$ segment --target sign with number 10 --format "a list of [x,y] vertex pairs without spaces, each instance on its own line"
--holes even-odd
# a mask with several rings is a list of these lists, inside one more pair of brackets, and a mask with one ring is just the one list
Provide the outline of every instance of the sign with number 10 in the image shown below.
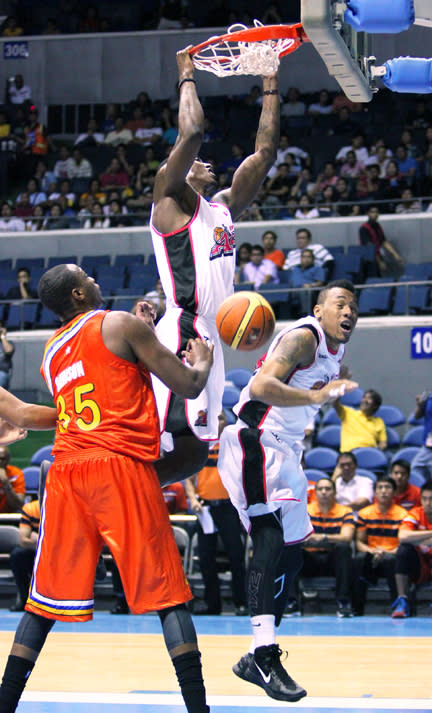
[[411,358],[416,359],[432,359],[432,327],[418,327],[411,330]]

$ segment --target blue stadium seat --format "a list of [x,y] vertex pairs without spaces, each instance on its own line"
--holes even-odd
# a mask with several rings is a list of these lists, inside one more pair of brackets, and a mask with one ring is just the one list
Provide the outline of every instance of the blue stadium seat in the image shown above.
[[40,312],[37,324],[39,328],[56,328],[60,326],[60,321],[58,317],[50,310],[44,306],[43,306]]
[[10,303],[7,319],[7,326],[9,330],[20,330],[22,327],[31,328],[36,325],[39,306],[39,303]]
[[54,457],[51,453],[53,445],[49,444],[50,445],[43,446],[33,453],[30,463],[32,465],[40,466],[43,460],[48,460],[53,461]]
[[322,420],[322,426],[336,425],[340,425],[341,422],[339,417],[334,407],[332,407],[328,410],[327,410]]
[[371,470],[364,468],[356,468],[356,474],[363,477],[367,477],[374,481],[378,480],[377,479],[377,475]]
[[112,300],[110,309],[115,310],[130,312],[134,306],[136,301],[134,297],[128,297],[120,297],[116,300]]
[[247,291],[254,291],[254,283],[252,282],[243,282],[238,284],[234,284],[234,292]]
[[425,481],[425,478],[419,473],[414,471],[410,473],[409,482],[410,483],[420,488],[421,488]]
[[80,263],[80,267],[88,274],[92,276],[95,276],[98,267],[104,264],[106,265],[110,265],[111,257],[107,254],[105,255],[89,255],[83,256]]
[[412,411],[408,417],[407,422],[410,425],[424,425],[424,417],[419,418],[421,419],[416,419],[414,415],[415,411]]
[[335,450],[325,447],[318,447],[313,448],[305,453],[305,462],[306,468],[313,468],[325,471],[326,472],[332,472],[336,465],[338,454]]
[[222,400],[222,404],[224,408],[231,408],[237,404],[239,399],[240,393],[240,389],[233,387],[226,386],[223,393]]
[[430,288],[427,286],[412,286],[409,291],[409,305],[410,313],[419,314],[423,313],[428,312],[432,309],[430,297]]
[[114,259],[114,266],[119,267],[124,266],[128,267],[134,264],[144,264],[144,254],[117,254]]
[[329,478],[329,474],[324,471],[320,469],[312,468],[305,468],[304,472],[308,481],[312,481],[316,482],[322,478]]
[[341,397],[340,402],[345,406],[356,408],[359,406],[364,394],[364,390],[358,386],[352,391],[345,394]]
[[37,495],[38,491],[40,472],[39,466],[30,466],[23,468],[23,472],[25,481],[26,494],[33,495]]
[[244,388],[249,381],[252,375],[252,371],[248,369],[244,368],[234,368],[227,371],[225,375],[225,380],[230,381],[239,389]]
[[359,299],[359,314],[363,316],[385,314],[389,314],[392,304],[393,287],[367,287],[363,289],[362,288]]
[[232,410],[228,408],[224,408],[224,412],[226,417],[227,425],[231,425],[235,423],[236,421],[236,417]]
[[432,274],[431,264],[426,262],[424,263],[408,263],[404,266],[403,278],[408,278],[412,280],[427,280]]
[[401,439],[399,433],[393,428],[389,426],[386,426],[387,439],[388,449],[394,449],[399,448],[401,444]]
[[375,473],[382,473],[387,471],[388,461],[386,456],[382,451],[377,448],[369,447],[360,448],[352,449],[357,459],[357,464],[359,468],[364,468],[372,471]]
[[135,273],[130,277],[129,282],[129,288],[133,288],[135,292],[137,292],[143,295],[148,292],[154,290],[156,286],[157,276],[149,274],[145,274]]
[[47,264],[47,269],[55,266],[61,264],[78,264],[78,260],[77,256],[56,256],[54,257],[49,257]]
[[317,445],[335,449],[335,450],[339,451],[340,446],[340,442],[341,426],[337,425],[329,425],[325,426],[318,431],[316,435],[316,441]]
[[413,446],[404,446],[394,454],[391,459],[391,463],[398,459],[403,459],[411,462],[415,455],[419,452],[420,448]]
[[7,270],[12,271],[12,259],[10,258],[3,258],[1,259],[0,260],[0,270]]
[[402,440],[403,446],[414,446],[419,447],[423,446],[424,442],[424,429],[423,425],[419,425],[410,429],[404,436]]
[[14,268],[15,272],[21,268],[28,268],[32,273],[34,268],[44,268],[45,261],[45,257],[40,257],[28,258],[22,257],[16,259]]
[[350,279],[355,283],[359,283],[362,265],[362,259],[360,254],[350,253],[348,254],[336,254],[334,257],[334,262],[331,276],[332,280],[341,279]]
[[374,415],[381,418],[384,422],[386,426],[391,426],[393,427],[403,425],[406,421],[405,414],[398,407],[391,405],[386,404],[382,404],[379,408]]
[[259,289],[259,293],[268,300],[269,304],[288,302],[290,294],[284,287],[279,284],[272,284],[268,283],[270,284],[261,285]]
[[344,246],[342,245],[338,245],[336,246],[330,246],[327,248],[329,253],[333,255],[334,256],[344,254]]
[[119,288],[122,288],[124,284],[124,277],[119,275],[105,275],[107,276],[102,276],[97,280],[100,287],[101,291],[104,296],[112,294]]

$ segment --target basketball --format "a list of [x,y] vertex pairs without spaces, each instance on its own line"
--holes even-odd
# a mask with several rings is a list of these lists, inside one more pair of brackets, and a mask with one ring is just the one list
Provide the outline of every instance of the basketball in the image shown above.
[[262,346],[272,335],[275,325],[275,316],[271,306],[267,300],[258,293],[250,291],[241,291],[235,293],[224,300],[218,310],[216,317],[216,325],[222,341],[231,348],[240,351],[252,351]]

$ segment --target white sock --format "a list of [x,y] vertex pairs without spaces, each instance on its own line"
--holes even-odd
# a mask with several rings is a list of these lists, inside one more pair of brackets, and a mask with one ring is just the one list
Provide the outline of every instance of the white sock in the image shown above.
[[275,634],[275,616],[273,615],[265,614],[251,617],[251,621],[253,633],[253,640],[250,648],[249,653],[253,653],[255,649],[261,646],[267,646],[276,643]]

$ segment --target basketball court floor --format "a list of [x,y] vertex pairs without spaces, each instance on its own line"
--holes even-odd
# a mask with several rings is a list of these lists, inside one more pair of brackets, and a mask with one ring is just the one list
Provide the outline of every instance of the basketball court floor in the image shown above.
[[[279,641],[281,648],[290,652],[285,664],[291,675],[308,690],[308,697],[295,704],[282,703],[269,698],[258,688],[235,677],[230,668],[248,649],[250,639],[248,618],[224,615],[219,617],[205,616],[195,617],[200,644],[209,703],[213,712],[262,713],[279,710],[300,710],[304,713],[357,713],[361,711],[399,713],[406,711],[430,711],[432,707],[432,682],[430,674],[432,643],[432,618],[422,617],[393,622],[390,617],[378,616],[339,620],[332,615],[284,619],[280,628]],[[56,624],[49,637],[18,708],[18,713],[184,713],[185,709],[177,685],[175,675],[163,643],[158,616],[113,616],[106,612],[96,612],[93,622],[86,624]],[[3,669],[20,615],[0,609],[0,668]]]

